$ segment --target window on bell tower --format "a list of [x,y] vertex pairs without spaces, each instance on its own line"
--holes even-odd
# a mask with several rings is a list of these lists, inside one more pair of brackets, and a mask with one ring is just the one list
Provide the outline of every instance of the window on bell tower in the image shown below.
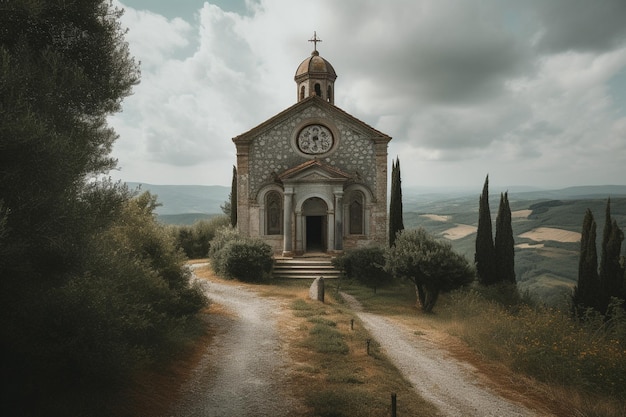
[[319,83],[316,83],[315,86],[315,94],[320,97],[322,96],[321,87]]

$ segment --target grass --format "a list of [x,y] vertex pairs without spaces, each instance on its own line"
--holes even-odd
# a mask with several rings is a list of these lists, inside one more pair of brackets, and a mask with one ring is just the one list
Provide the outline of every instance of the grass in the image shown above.
[[310,281],[291,281],[256,288],[264,295],[285,298],[290,311],[283,319],[282,327],[291,328],[289,353],[296,365],[293,370],[289,386],[304,402],[310,411],[306,416],[335,417],[345,416],[357,417],[390,415],[391,393],[396,393],[398,400],[398,415],[421,415],[436,416],[438,410],[421,398],[380,351],[378,344],[370,341],[370,354],[367,353],[367,342],[371,337],[357,319],[336,295],[335,284],[327,281],[325,303],[308,299],[308,288]]
[[601,317],[591,315],[585,322],[573,320],[567,311],[545,307],[516,306],[515,312],[489,301],[478,291],[461,291],[442,296],[433,315],[423,315],[414,308],[415,296],[409,286],[398,285],[375,294],[361,287],[352,285],[346,290],[357,297],[367,310],[399,319],[415,327],[417,333],[426,328],[437,328],[459,338],[470,347],[476,356],[513,372],[514,378],[530,378],[540,391],[540,395],[549,400],[557,414],[604,417],[614,417],[626,415],[626,317],[620,315],[607,324]]
[[[248,289],[256,291],[260,296],[272,298],[282,303],[285,308],[278,317],[279,327],[293,365],[287,388],[303,401],[308,411],[292,417],[342,417],[386,416],[390,413],[391,393],[397,394],[397,415],[412,416],[437,416],[437,409],[420,397],[394,366],[386,358],[378,345],[351,312],[336,295],[336,282],[326,281],[325,303],[310,300],[308,296],[310,280],[275,280],[268,284],[246,284]],[[221,280],[207,267],[194,271],[199,277],[218,281],[227,285],[243,285],[238,281]],[[370,340],[370,351],[368,356],[367,349],[367,340]],[[212,303],[211,309],[219,307]]]
[[[626,318],[622,317],[607,323],[600,318],[591,316],[584,324],[571,320],[567,311],[551,308],[519,306],[513,311],[488,300],[478,291],[461,291],[442,295],[435,309],[435,314],[424,315],[415,306],[415,294],[412,287],[403,282],[375,291],[358,285],[342,282],[341,289],[357,297],[367,311],[387,316],[413,327],[415,334],[432,333],[433,329],[446,333],[460,342],[449,347],[453,356],[469,361],[497,384],[506,385],[520,397],[548,408],[557,415],[600,417],[626,416]],[[367,355],[367,340],[371,338],[360,322],[335,294],[337,282],[327,282],[325,304],[308,299],[309,280],[290,280],[248,287],[263,296],[281,300],[286,309],[278,320],[293,364],[288,387],[307,405],[309,411],[301,416],[358,416],[389,415],[391,392],[398,395],[398,415],[436,415],[436,410],[416,394],[373,341]],[[197,275],[206,275],[201,269]]]

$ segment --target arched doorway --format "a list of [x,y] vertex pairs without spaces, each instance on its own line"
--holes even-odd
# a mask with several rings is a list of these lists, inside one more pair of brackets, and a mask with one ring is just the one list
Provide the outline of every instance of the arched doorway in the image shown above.
[[326,203],[320,198],[314,197],[305,201],[302,207],[302,212],[304,219],[304,252],[325,252],[327,249],[326,245],[327,237],[327,215],[328,209]]

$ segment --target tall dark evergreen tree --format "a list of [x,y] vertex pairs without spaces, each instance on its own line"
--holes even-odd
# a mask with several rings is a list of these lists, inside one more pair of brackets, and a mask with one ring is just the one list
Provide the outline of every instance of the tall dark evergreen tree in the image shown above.
[[580,317],[584,313],[586,309],[592,308],[600,312],[601,298],[601,286],[598,274],[598,264],[596,244],[596,224],[592,212],[588,209],[586,212],[583,222],[581,237],[578,278],[577,284],[574,290],[573,301],[574,314]]
[[508,192],[501,195],[499,208],[496,220],[495,247],[496,265],[496,274],[498,282],[503,282],[515,284],[516,280],[514,266],[514,242],[511,213],[508,197]]
[[475,246],[475,261],[478,279],[481,284],[486,285],[490,285],[497,282],[496,269],[496,260],[495,249],[493,241],[491,216],[489,205],[488,180],[487,174],[482,193],[479,200],[479,215],[477,233]]
[[230,205],[230,223],[233,228],[237,225],[237,170],[235,166],[233,166],[232,180],[231,184]]
[[392,161],[391,189],[390,198],[389,221],[389,243],[390,247],[394,245],[398,232],[404,230],[403,215],[401,181],[400,165],[399,158],[396,158],[396,162]]
[[623,283],[624,270],[620,263],[621,247],[624,236],[616,221],[611,217],[610,198],[608,198],[605,214],[605,223],[603,233],[601,258],[600,263],[599,276],[602,292],[601,299],[600,312],[606,313],[611,297],[614,297],[622,299],[626,298],[626,294],[624,294]]

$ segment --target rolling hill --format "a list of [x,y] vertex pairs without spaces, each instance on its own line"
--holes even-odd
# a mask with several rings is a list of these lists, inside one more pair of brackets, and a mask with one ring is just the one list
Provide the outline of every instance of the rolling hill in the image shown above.
[[[556,190],[546,190],[530,187],[509,187],[509,199],[513,216],[513,228],[516,246],[515,260],[517,281],[521,290],[529,292],[549,304],[561,304],[566,301],[577,279],[579,238],[585,211],[591,208],[598,226],[598,245],[601,237],[607,198],[611,196],[611,213],[622,229],[626,229],[626,186],[609,185],[572,187]],[[406,228],[422,227],[436,236],[449,240],[455,250],[473,262],[476,229],[478,216],[478,199],[481,189],[437,189],[421,187],[403,189],[404,224]],[[230,187],[219,186],[163,185],[128,183],[129,187],[149,191],[157,195],[162,206],[156,210],[160,221],[167,224],[191,224],[199,220],[222,214],[221,206],[229,199]],[[490,187],[490,207],[494,224],[499,202],[500,193],[507,190]]]
[[[577,280],[579,243],[583,219],[587,209],[591,210],[598,225],[597,243],[599,247],[604,222],[607,197],[611,195],[611,214],[622,228],[626,229],[626,187],[608,187],[575,187],[562,190],[509,193],[513,222],[513,229],[516,247],[515,266],[518,285],[522,291],[527,291],[549,304],[554,305],[565,302]],[[422,227],[434,235],[449,240],[455,250],[472,260],[475,252],[475,234],[478,217],[478,191],[472,196],[465,195],[449,196],[442,199],[431,198],[427,200],[415,201],[410,205],[404,207],[404,223],[406,228]],[[491,194],[490,207],[494,224],[499,202],[499,194]]]

